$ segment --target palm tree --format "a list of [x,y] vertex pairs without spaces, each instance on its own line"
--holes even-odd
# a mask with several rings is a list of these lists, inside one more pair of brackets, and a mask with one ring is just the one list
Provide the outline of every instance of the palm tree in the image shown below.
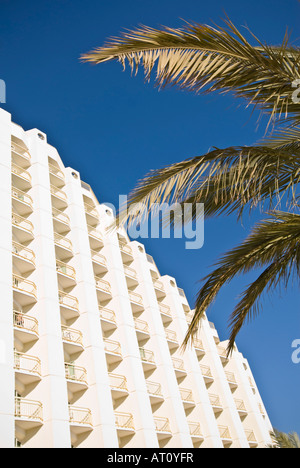
[[[263,43],[250,33],[255,45],[251,44],[227,18],[224,27],[214,27],[188,23],[181,29],[164,28],[160,30],[144,26],[112,39],[103,46],[82,56],[82,60],[98,64],[110,60],[117,60],[125,66],[127,62],[133,73],[143,66],[146,81],[150,79],[156,69],[156,85],[160,87],[173,86],[198,93],[219,92],[228,92],[259,109],[261,114],[269,116],[265,131],[270,133],[260,142],[252,146],[234,146],[222,149],[215,148],[207,153],[151,172],[139,181],[128,198],[128,205],[118,214],[117,223],[137,221],[149,213],[154,203],[188,203],[193,205],[193,217],[197,217],[196,204],[203,201],[206,217],[235,213],[239,219],[245,210],[250,213],[255,207],[263,207],[267,215],[266,219],[256,225],[246,240],[223,256],[210,274],[203,279],[204,283],[197,296],[194,316],[184,341],[185,346],[193,336],[205,311],[215,299],[221,287],[236,276],[258,267],[264,270],[243,293],[231,316],[228,352],[232,351],[237,334],[246,321],[259,311],[259,300],[263,292],[270,291],[282,283],[286,286],[292,276],[299,277],[300,254],[300,216],[297,212],[298,202],[297,190],[300,174],[300,102],[294,88],[300,82],[300,49],[290,45],[287,32],[280,46],[270,46]],[[137,204],[140,209],[136,214],[129,209]],[[284,202],[287,212],[280,211]]]
[[273,443],[268,445],[268,448],[300,448],[300,440],[299,436],[296,432],[292,432],[287,434],[283,432],[273,429],[274,430],[270,433]]

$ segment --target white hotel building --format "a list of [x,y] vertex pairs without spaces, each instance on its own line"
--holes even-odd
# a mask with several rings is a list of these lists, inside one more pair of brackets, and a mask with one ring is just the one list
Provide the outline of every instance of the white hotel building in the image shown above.
[[192,314],[183,290],[178,287],[175,278],[167,275],[161,276],[152,258],[141,243],[129,240],[124,232],[105,234],[105,225],[110,222],[112,213],[109,207],[99,203],[89,185],[81,181],[79,173],[74,169],[65,167],[56,149],[47,143],[46,134],[36,129],[26,131],[11,121],[11,114],[0,109],[0,209],[1,225],[0,248],[0,292],[2,305],[0,311],[0,448],[51,448],[183,448],[264,447],[270,440],[271,425],[248,362],[236,348],[229,360],[225,355],[226,343],[220,341],[214,325],[204,317],[195,343],[183,353],[180,348]]

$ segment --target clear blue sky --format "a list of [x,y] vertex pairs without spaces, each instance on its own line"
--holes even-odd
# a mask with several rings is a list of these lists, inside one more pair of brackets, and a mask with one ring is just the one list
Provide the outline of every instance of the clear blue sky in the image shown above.
[[[232,145],[252,144],[262,136],[264,127],[257,128],[257,114],[243,108],[243,104],[228,96],[198,96],[173,89],[159,91],[151,84],[144,85],[142,74],[133,78],[116,63],[108,63],[98,66],[80,63],[79,55],[103,44],[107,37],[118,34],[121,30],[143,24],[154,27],[161,25],[180,27],[183,19],[200,23],[221,24],[225,11],[237,26],[246,25],[261,39],[272,44],[280,44],[287,26],[291,29],[293,41],[299,45],[300,3],[296,0],[255,0],[248,2],[233,0],[211,0],[206,2],[199,0],[117,0],[113,2],[73,0],[49,0],[25,2],[21,0],[0,0],[0,79],[5,80],[7,88],[7,103],[1,106],[11,113],[15,122],[27,129],[38,128],[48,134],[48,141],[58,149],[65,164],[80,171],[82,179],[91,184],[100,202],[118,203],[118,194],[126,194],[132,189],[137,179],[153,169],[206,152],[212,146],[224,147]],[[296,285],[293,290],[268,298],[264,301],[262,314],[239,334],[237,343],[241,351],[248,357],[273,425],[283,431],[300,431],[299,380],[300,365],[291,362],[291,342],[300,337],[299,302],[299,290]],[[183,240],[152,239],[144,242],[149,253],[153,255],[162,274],[169,274],[176,277],[178,284],[184,288],[192,306],[199,285],[198,280],[205,276],[219,255],[242,240],[259,216],[255,214],[242,225],[231,216],[205,222],[205,246],[200,250],[185,250]],[[222,340],[228,337],[227,321],[239,293],[255,277],[255,273],[236,280],[226,287],[208,313],[209,319],[215,322]]]

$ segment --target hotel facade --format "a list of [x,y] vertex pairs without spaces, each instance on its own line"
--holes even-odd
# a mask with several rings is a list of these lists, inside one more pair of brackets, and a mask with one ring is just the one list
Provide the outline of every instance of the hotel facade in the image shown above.
[[172,276],[160,274],[153,259],[140,242],[129,240],[125,232],[106,233],[105,228],[112,220],[112,208],[98,202],[90,186],[82,181],[76,169],[65,167],[56,149],[47,143],[47,135],[38,129],[26,131],[12,121],[9,112],[0,109],[0,209],[1,225],[0,248],[0,289],[2,306],[0,312],[0,448],[47,448],[240,448],[265,447],[270,441],[269,432],[272,427],[247,360],[236,348],[228,360],[226,356],[226,342],[220,342],[215,326],[204,317],[192,346],[182,353],[181,344],[193,315],[184,292]]

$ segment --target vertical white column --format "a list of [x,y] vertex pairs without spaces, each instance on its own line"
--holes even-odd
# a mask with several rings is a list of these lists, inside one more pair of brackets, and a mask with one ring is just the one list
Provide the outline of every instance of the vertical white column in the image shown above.
[[84,351],[81,357],[81,362],[87,370],[87,376],[89,387],[87,391],[80,400],[80,405],[83,404],[91,410],[92,414],[93,430],[86,440],[81,443],[81,447],[85,446],[98,448],[102,447],[111,448],[119,446],[115,425],[113,408],[102,333],[100,319],[91,254],[80,179],[79,173],[70,168],[66,168],[66,185],[65,190],[68,194],[69,204],[69,212],[71,224],[71,233],[74,251],[74,265],[77,279],[76,294],[79,301],[80,315],[78,322],[83,335]]
[[0,295],[1,299],[0,318],[0,372],[2,384],[0,386],[0,448],[12,448],[14,445],[14,359],[13,348],[14,344],[13,339],[13,304],[12,281],[12,242],[11,207],[11,115],[4,110],[0,110],[0,179],[1,183],[0,192],[0,221],[1,225],[0,248]]
[[43,403],[43,426],[27,445],[36,447],[51,448],[71,448],[67,390],[65,375],[63,346],[62,339],[60,309],[58,299],[58,289],[52,215],[52,210],[48,161],[48,147],[45,134],[35,129],[26,132],[29,137],[29,142],[32,159],[31,173],[33,182],[32,195],[34,202],[34,212],[32,216],[35,237],[34,242],[36,257],[36,272],[32,275],[37,287],[38,301],[36,305],[39,325],[39,340],[38,345],[40,353],[42,376],[42,380],[36,388],[33,394]]

